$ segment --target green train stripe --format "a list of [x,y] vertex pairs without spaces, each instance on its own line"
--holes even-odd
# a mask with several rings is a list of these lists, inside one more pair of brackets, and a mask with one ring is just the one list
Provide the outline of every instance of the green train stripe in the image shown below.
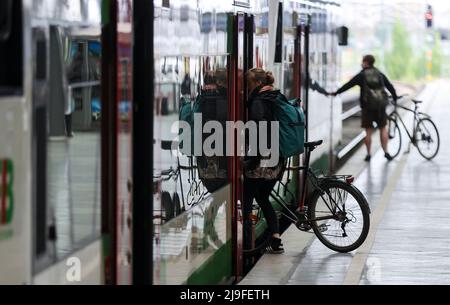
[[218,250],[202,265],[189,277],[185,284],[190,285],[222,284],[227,283],[232,276],[233,269],[232,268],[232,244],[231,239],[223,246]]

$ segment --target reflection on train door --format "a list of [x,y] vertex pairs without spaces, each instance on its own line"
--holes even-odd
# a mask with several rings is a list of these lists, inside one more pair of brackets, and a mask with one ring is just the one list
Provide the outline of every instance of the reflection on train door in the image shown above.
[[[244,13],[238,13],[234,18],[234,33],[237,33],[234,38],[231,66],[233,85],[232,83],[234,103],[230,104],[230,110],[231,120],[235,122],[240,121],[245,121],[246,113],[244,105],[248,97],[247,82],[245,76],[246,72],[253,66],[254,40],[254,16]],[[232,199],[233,207],[232,220],[233,226],[234,272],[238,282],[243,274],[243,209],[243,170],[238,157],[237,136],[241,136],[236,134],[234,138],[235,140],[234,146],[236,150],[231,164],[232,168]]]
[[[34,222],[33,239],[34,243],[33,247],[34,251],[33,267],[36,274],[48,264],[56,260],[54,249],[49,243],[48,235],[55,230],[54,224],[49,223],[53,216],[49,215],[49,207],[47,203],[47,137],[48,133],[47,126],[47,113],[50,107],[49,96],[48,60],[49,54],[47,43],[49,33],[47,29],[37,27],[32,30],[33,50],[33,61],[37,63],[34,67],[33,80],[33,98],[32,102],[33,114],[32,156],[33,176],[32,193],[33,191],[33,207],[35,218]],[[57,74],[59,78],[62,79],[61,74]]]

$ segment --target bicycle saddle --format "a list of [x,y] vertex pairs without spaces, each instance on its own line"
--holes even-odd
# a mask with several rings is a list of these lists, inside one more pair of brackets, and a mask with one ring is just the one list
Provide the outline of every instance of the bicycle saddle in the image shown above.
[[323,144],[323,140],[319,140],[321,141],[311,142],[306,142],[304,145],[305,148],[310,149],[314,149],[319,146]]
[[423,102],[424,101],[420,101],[412,99],[412,102],[416,104],[422,104]]

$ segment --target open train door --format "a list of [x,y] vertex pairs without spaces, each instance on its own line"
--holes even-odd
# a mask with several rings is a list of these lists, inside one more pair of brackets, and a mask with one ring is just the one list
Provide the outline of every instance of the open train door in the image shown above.
[[[245,76],[247,71],[253,67],[254,41],[254,16],[246,13],[237,13],[233,18],[233,48],[230,62],[232,75],[231,80],[231,85],[234,102],[230,104],[230,119],[234,122],[246,122],[246,115],[245,102],[248,98],[247,82]],[[233,261],[235,279],[238,281],[243,277],[243,266],[244,262],[243,253],[243,200],[243,171],[240,160],[240,148],[238,147],[237,137],[242,135],[235,134],[234,143],[235,150],[233,160],[230,165],[232,167],[230,171],[232,179],[232,211],[234,262]]]

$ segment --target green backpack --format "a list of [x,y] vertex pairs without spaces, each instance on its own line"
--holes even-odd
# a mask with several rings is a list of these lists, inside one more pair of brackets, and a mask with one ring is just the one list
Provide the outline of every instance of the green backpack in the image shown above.
[[284,158],[289,158],[304,153],[305,131],[305,115],[298,99],[288,101],[284,95],[280,93],[276,100],[272,105],[274,120],[279,122],[279,136],[280,156]]
[[[189,124],[191,128],[191,132],[193,131],[194,125],[194,113],[193,109],[198,102],[198,101],[194,102],[193,106],[190,98],[183,98],[183,100],[180,107],[179,116],[179,121],[183,121],[188,123]],[[192,134],[191,135],[191,150],[193,150],[194,144],[194,138]],[[182,150],[184,146],[183,145],[183,141],[181,141],[178,147]],[[179,134],[180,135],[182,134],[182,130],[180,127]]]

